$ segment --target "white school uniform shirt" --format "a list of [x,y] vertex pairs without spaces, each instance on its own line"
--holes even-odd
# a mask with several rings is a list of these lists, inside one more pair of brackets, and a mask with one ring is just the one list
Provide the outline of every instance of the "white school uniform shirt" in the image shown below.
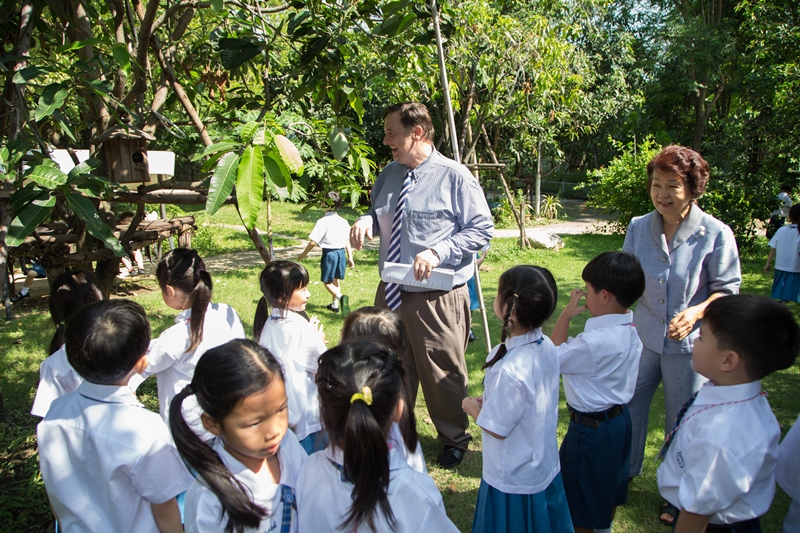
[[794,273],[800,272],[800,234],[798,230],[797,224],[791,224],[780,227],[769,242],[769,246],[776,249],[774,269]]
[[172,442],[168,429],[160,417],[142,406],[128,386],[97,385],[84,380],[77,390],[54,400],[45,419],[36,427],[41,471],[49,499],[59,519],[60,530],[66,532],[113,531],[117,533],[159,532],[151,508],[151,503],[160,504],[168,501],[189,488],[193,481]]
[[299,314],[289,310],[273,309],[272,315],[264,324],[259,341],[260,345],[268,349],[281,364],[284,374],[289,412],[289,424],[300,441],[309,435],[320,430],[318,390],[314,381],[318,365],[318,358],[327,348],[315,326]]
[[779,425],[766,399],[761,393],[761,381],[756,381],[733,386],[716,386],[707,381],[701,388],[693,404],[687,411],[676,433],[657,472],[659,490],[664,498],[679,509],[710,517],[710,523],[717,525],[730,524],[759,517],[769,509],[775,493],[774,469],[778,459]]
[[[48,411],[52,402],[57,398],[77,389],[84,379],[75,371],[68,361],[65,348],[63,344],[59,349],[44,360],[40,367],[40,379],[31,412],[33,416],[44,418]],[[134,392],[144,379],[141,375],[137,374],[130,378],[128,386]]]
[[[441,494],[430,476],[415,471],[405,461],[401,453],[391,446],[389,453],[390,480],[387,495],[395,520],[395,529],[391,530],[383,514],[378,510],[375,516],[375,529],[369,529],[365,523],[357,528],[358,533],[414,533],[422,532],[453,533],[458,531],[446,514]],[[343,462],[343,451],[328,446],[325,450],[312,454],[304,465],[298,478],[297,500],[300,532],[355,532],[354,527],[344,529],[340,527],[352,504],[353,483],[344,480],[340,469]]]
[[[159,407],[162,418],[168,423],[169,417],[169,407],[173,398],[192,380],[198,360],[208,350],[232,340],[245,338],[243,326],[235,310],[226,304],[210,303],[207,308],[204,319],[203,338],[201,342],[193,352],[187,352],[190,342],[190,331],[191,309],[182,310],[175,318],[175,325],[167,329],[157,338],[151,341],[147,355],[149,362],[142,376],[157,375]],[[199,417],[202,412],[193,394],[184,400],[184,414],[190,426],[197,431],[200,427]]]
[[557,352],[567,402],[573,409],[585,413],[594,413],[606,410],[616,405],[625,405],[632,399],[635,390],[642,347],[633,319],[633,313],[629,312],[622,314],[609,314],[587,319],[584,332],[555,348]]
[[341,249],[346,247],[349,243],[350,224],[343,218],[333,211],[327,211],[323,217],[318,220],[309,236],[310,240],[316,242],[321,248],[330,249]]
[[[559,385],[559,368],[555,347],[550,339],[542,335],[542,329],[538,328],[530,332],[506,339],[507,354],[486,371],[482,409],[475,423],[483,429],[483,479],[495,489],[508,494],[535,494],[545,490],[560,471],[560,466],[556,433],[558,413]],[[493,359],[499,345],[488,354],[487,361]],[[505,437],[501,439],[491,436],[486,430]]]
[[411,468],[420,473],[427,474],[427,469],[423,451],[418,439],[416,449],[412,451],[408,449],[403,438],[399,425],[393,421],[387,441],[387,442],[400,453]]
[[40,378],[31,412],[33,416],[45,417],[53,400],[77,389],[83,380],[79,374],[73,369],[67,359],[65,347],[63,344],[59,349],[44,360],[40,367]]
[[[293,433],[289,430],[281,442],[278,453],[281,470],[280,484],[274,483],[266,466],[258,473],[253,472],[225,450],[223,441],[219,438],[214,438],[211,445],[222,460],[227,469],[243,484],[249,493],[253,502],[266,510],[267,516],[263,518],[258,528],[245,528],[246,533],[281,532],[284,504],[281,486],[290,487],[296,495],[296,480],[302,466],[308,456]],[[202,477],[196,479],[186,494],[184,525],[186,533],[217,533],[223,531],[228,521],[228,515],[222,516],[222,506],[215,494],[203,484]],[[297,513],[295,509],[292,513],[291,532],[298,533]]]
[[800,531],[800,416],[780,444],[778,463],[775,470],[775,477],[778,484],[792,499],[790,507],[783,524],[783,530],[788,533]]

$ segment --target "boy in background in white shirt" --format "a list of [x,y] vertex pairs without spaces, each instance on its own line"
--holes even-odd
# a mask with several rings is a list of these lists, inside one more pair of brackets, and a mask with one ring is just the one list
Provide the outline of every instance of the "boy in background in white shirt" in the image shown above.
[[[556,322],[551,337],[556,349],[570,416],[570,424],[560,449],[562,476],[575,532],[610,531],[616,506],[626,503],[632,439],[631,418],[626,405],[634,394],[642,346],[629,308],[645,290],[645,275],[636,257],[624,252],[605,252],[592,259],[583,270],[582,276],[587,290],[575,289],[570,293],[570,300]],[[574,338],[568,338],[569,321],[586,310],[591,314],[582,333]]]
[[37,428],[41,473],[52,508],[62,532],[103,531],[149,533],[179,533],[183,530],[176,496],[188,489],[193,480],[174,447],[168,429],[159,415],[145,409],[128,386],[129,380],[147,366],[147,351],[150,339],[150,328],[144,309],[137,303],[127,300],[104,300],[82,307],[66,323],[65,342],[68,361],[83,380],[78,389],[54,400],[46,416]]
[[759,517],[769,509],[775,493],[774,469],[778,458],[779,425],[761,389],[760,378],[792,365],[800,350],[800,327],[786,306],[763,296],[744,294],[720,298],[709,305],[704,314],[699,338],[695,340],[692,353],[692,369],[709,379],[679,413],[673,430],[667,435],[661,454],[664,460],[658,470],[658,484],[662,496],[679,510],[674,531],[680,533],[707,531],[711,533],[755,533],[761,531]]
[[334,299],[327,307],[330,311],[339,312],[341,300],[343,315],[349,312],[347,296],[343,296],[339,282],[345,278],[345,260],[350,269],[354,268],[353,253],[349,239],[350,226],[348,222],[336,213],[336,209],[341,208],[342,202],[339,192],[331,191],[324,195],[325,200],[334,207],[326,211],[325,215],[317,221],[314,228],[309,236],[309,242],[305,250],[298,256],[298,260],[302,260],[318,244],[322,249],[321,264],[321,279],[325,287]]

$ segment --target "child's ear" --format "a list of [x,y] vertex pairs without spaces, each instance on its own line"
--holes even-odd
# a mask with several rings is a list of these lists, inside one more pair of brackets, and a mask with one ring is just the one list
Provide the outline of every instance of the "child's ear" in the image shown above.
[[395,407],[394,411],[392,415],[392,422],[399,423],[405,408],[405,404],[403,399],[401,398]]
[[725,372],[730,372],[735,370],[741,366],[742,362],[741,358],[738,353],[732,350],[728,350],[725,354],[722,361],[721,366],[721,370]]
[[133,369],[136,374],[142,374],[146,368],[148,364],[148,359],[146,353],[140,357],[140,358],[135,365]]
[[604,305],[606,305],[614,299],[614,296],[608,291],[604,289],[600,291],[601,303]]
[[201,421],[204,428],[215,436],[220,436],[222,433],[222,428],[220,424],[214,419],[207,414],[204,411],[201,415]]

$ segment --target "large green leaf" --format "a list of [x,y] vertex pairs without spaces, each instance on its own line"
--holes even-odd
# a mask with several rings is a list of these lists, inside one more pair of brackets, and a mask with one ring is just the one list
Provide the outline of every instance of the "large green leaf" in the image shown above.
[[200,160],[210,155],[225,151],[230,151],[238,149],[241,145],[240,143],[233,141],[221,141],[205,148],[204,150],[190,157],[190,161],[195,162]]
[[99,167],[101,163],[99,159],[88,159],[80,163],[68,172],[68,179],[70,183],[77,178],[82,175],[91,173],[95,169]]
[[210,4],[211,4],[212,11],[215,13],[219,13],[223,8],[223,0],[211,0]]
[[417,18],[416,14],[410,13],[406,14],[398,13],[386,19],[374,29],[372,33],[378,35],[389,37],[394,37],[408,29]]
[[205,209],[209,214],[213,215],[219,210],[230,195],[236,180],[240,157],[234,152],[228,152],[223,155],[219,161],[210,182],[207,200]]
[[275,135],[274,141],[278,152],[285,165],[291,173],[298,175],[303,173],[304,167],[302,158],[297,148],[289,139],[282,135]]
[[65,53],[63,52],[78,50],[101,42],[100,38],[95,37],[89,39],[67,43],[58,47],[57,50],[60,53]]
[[56,202],[56,197],[48,197],[47,199],[35,200],[26,206],[19,215],[13,219],[9,227],[6,237],[6,244],[9,246],[18,246],[22,244],[27,236],[35,230],[39,225],[50,213]]
[[236,187],[238,208],[244,224],[247,229],[254,229],[263,198],[264,176],[264,161],[261,146],[250,146],[245,149],[238,167]]
[[273,183],[279,188],[286,188],[291,192],[291,173],[283,162],[281,156],[275,151],[271,151],[265,154],[264,159],[266,174]]
[[307,65],[311,63],[315,57],[321,53],[326,47],[330,39],[330,35],[325,34],[311,40],[306,46],[303,51],[300,60],[300,65]]
[[22,69],[15,73],[11,81],[16,84],[24,84],[40,75],[40,74],[52,72],[50,68],[35,66],[31,66]]
[[38,101],[38,106],[34,111],[34,119],[38,121],[52,114],[55,110],[59,109],[64,102],[67,96],[67,86],[61,83],[52,83],[45,88]]
[[110,227],[102,221],[93,203],[87,198],[79,194],[74,193],[66,195],[66,199],[70,207],[86,224],[87,231],[94,237],[103,242],[105,246],[113,251],[117,257],[124,257],[125,251],[117,238],[113,233]]
[[349,151],[349,143],[344,133],[337,128],[333,128],[329,134],[329,142],[335,158],[342,161]]
[[241,128],[240,133],[240,140],[246,144],[251,142],[259,126],[259,123],[254,121],[245,123]]
[[33,168],[25,177],[35,182],[41,186],[48,189],[54,189],[67,183],[68,178],[67,174],[62,171],[58,168],[55,168],[44,162]]
[[29,183],[28,184],[14,192],[11,198],[11,207],[13,213],[19,213],[32,201],[40,199],[48,193],[39,188],[35,183]]
[[131,57],[128,51],[126,44],[122,43],[119,43],[113,46],[112,53],[114,58],[118,66],[128,75],[130,71],[131,61]]

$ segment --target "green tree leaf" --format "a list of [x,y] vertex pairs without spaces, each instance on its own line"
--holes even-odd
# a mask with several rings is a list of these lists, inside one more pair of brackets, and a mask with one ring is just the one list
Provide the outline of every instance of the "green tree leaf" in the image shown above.
[[255,133],[259,126],[259,122],[251,121],[243,125],[240,131],[240,138],[243,144],[247,144],[251,142]]
[[264,159],[266,174],[275,186],[279,188],[286,188],[290,193],[291,187],[291,173],[284,163],[280,155],[275,151],[271,151],[265,154]]
[[26,83],[40,75],[40,74],[52,72],[50,68],[35,66],[32,66],[21,69],[12,77],[12,82],[16,84],[22,84]]
[[297,148],[289,139],[282,135],[275,135],[274,139],[276,148],[282,160],[288,169],[290,173],[299,175],[303,173],[304,166],[302,158]]
[[55,168],[44,162],[33,168],[25,177],[35,182],[41,186],[48,189],[54,189],[67,183],[68,178],[67,174],[62,171],[58,168]]
[[73,51],[81,49],[101,42],[101,39],[95,37],[89,39],[67,43],[58,47],[57,50],[60,54],[68,51]]
[[219,161],[210,182],[208,195],[205,209],[209,214],[213,215],[219,210],[230,195],[235,183],[240,159],[236,153],[232,152],[228,152],[223,155]]
[[52,114],[62,106],[67,96],[67,86],[61,83],[54,83],[47,86],[44,90],[38,101],[38,106],[34,113],[34,119],[38,121]]
[[110,227],[102,221],[93,203],[86,197],[76,193],[65,195],[69,206],[86,224],[87,231],[94,237],[103,242],[105,246],[113,251],[117,257],[124,257],[125,251],[117,238],[113,233]]
[[222,11],[223,7],[223,0],[211,0],[210,4],[213,12],[218,13]]
[[113,47],[112,51],[114,59],[119,67],[128,75],[130,71],[131,61],[131,57],[128,51],[127,46],[123,43],[118,43]]
[[264,176],[264,161],[261,146],[248,146],[243,153],[238,168],[236,187],[237,195],[237,202],[244,225],[248,229],[254,229],[263,198]]
[[207,147],[200,152],[191,156],[190,161],[195,162],[200,160],[210,155],[225,151],[230,151],[235,150],[241,147],[241,143],[233,141],[223,141]]
[[349,144],[347,138],[343,132],[336,127],[329,132],[329,142],[335,158],[342,161],[348,153],[349,149]]
[[68,184],[82,175],[86,174],[90,174],[91,172],[99,167],[101,163],[100,160],[92,158],[82,162],[69,171],[68,176]]
[[12,213],[20,213],[31,201],[40,199],[48,193],[41,189],[34,183],[29,183],[12,193],[11,202]]
[[13,219],[10,225],[5,239],[8,246],[18,246],[22,244],[27,236],[33,232],[39,225],[50,213],[56,202],[56,198],[51,196],[45,199],[35,200],[26,206],[18,216]]

